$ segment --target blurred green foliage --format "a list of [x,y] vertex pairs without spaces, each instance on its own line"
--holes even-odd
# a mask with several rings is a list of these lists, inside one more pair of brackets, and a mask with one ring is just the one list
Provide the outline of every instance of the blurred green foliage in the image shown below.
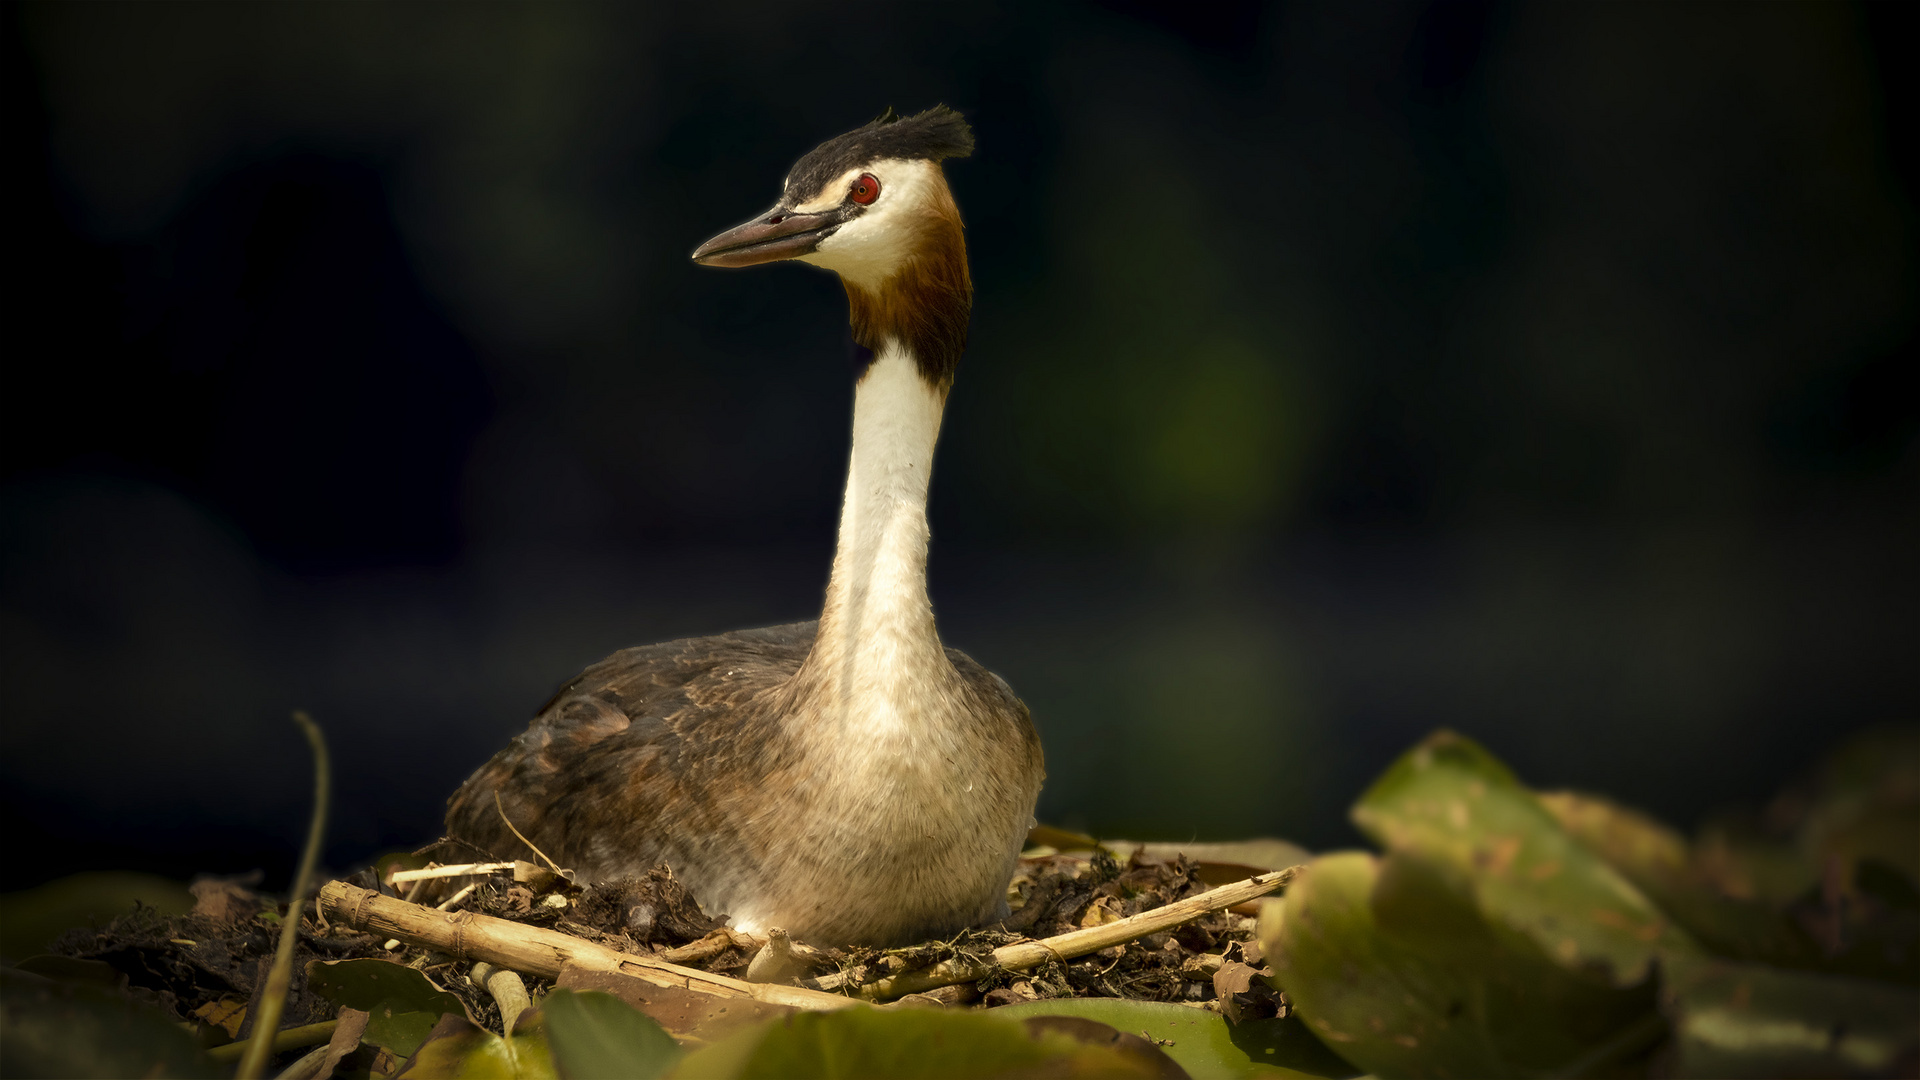
[[1312,1035],[1295,1019],[1249,1019],[1233,1025],[1217,1012],[1174,1004],[1106,998],[1084,998],[1040,1001],[998,1007],[995,1014],[1018,1018],[1049,1016],[1081,1017],[1106,1024],[1117,1030],[1150,1037],[1192,1077],[1211,1080],[1351,1077],[1356,1071]]
[[19,959],[44,951],[65,931],[94,922],[104,923],[140,904],[164,916],[182,915],[193,907],[194,899],[183,884],[156,875],[105,871],[71,875],[28,890],[0,894],[0,957]]
[[11,1078],[62,1077],[94,1077],[110,1080],[127,1077],[215,1077],[225,1075],[200,1051],[193,1038],[152,1005],[130,999],[124,992],[80,981],[53,980],[8,967],[0,967],[0,1076]]
[[1644,1075],[1650,1067],[1684,1076],[1904,1075],[1920,1053],[1920,896],[1907,869],[1879,857],[1899,843],[1908,857],[1920,839],[1920,728],[1869,732],[1839,751],[1807,786],[1775,802],[1772,840],[1767,872],[1797,865],[1802,892],[1763,899],[1753,896],[1739,867],[1749,859],[1703,841],[1697,848],[1658,823],[1589,795],[1535,794],[1478,744],[1442,730],[1400,758],[1354,807],[1355,822],[1387,850],[1383,857],[1354,851],[1319,857],[1286,894],[1262,907],[1261,935],[1280,985],[1330,1046],[1360,1067],[1387,1076]]
[[459,1015],[447,1014],[408,1060],[402,1074],[418,1080],[558,1080],[555,1055],[539,1010],[529,1009],[516,1021],[513,1031],[505,1036],[486,1030]]
[[597,1077],[623,1076],[636,1080],[651,1080],[667,1074],[685,1053],[660,1025],[612,995],[595,991],[575,991],[562,988],[549,992],[540,1003],[551,1040],[555,1064],[562,1080],[590,1080]]
[[436,986],[423,972],[383,958],[310,962],[305,969],[308,989],[338,1006],[360,1010],[370,1014],[363,1041],[403,1058],[416,1052],[443,1015],[467,1016],[466,1009],[458,998]]

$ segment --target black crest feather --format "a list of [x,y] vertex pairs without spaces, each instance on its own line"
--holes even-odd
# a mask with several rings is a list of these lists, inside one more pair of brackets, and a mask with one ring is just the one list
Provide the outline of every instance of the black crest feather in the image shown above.
[[889,106],[878,118],[861,127],[826,141],[800,159],[788,173],[786,188],[790,202],[805,202],[818,195],[824,185],[852,168],[865,163],[888,158],[937,161],[971,155],[975,144],[971,128],[960,114],[944,105],[938,105],[912,116],[898,117]]

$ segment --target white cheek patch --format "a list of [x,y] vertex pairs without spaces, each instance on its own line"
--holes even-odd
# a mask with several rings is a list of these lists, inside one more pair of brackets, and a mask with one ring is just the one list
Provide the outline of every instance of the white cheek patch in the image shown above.
[[[897,272],[913,254],[927,218],[933,208],[933,198],[939,184],[938,166],[930,161],[887,159],[848,172],[840,186],[829,188],[836,206],[848,187],[863,172],[872,172],[881,182],[880,196],[861,213],[838,229],[801,260],[834,271],[856,284],[873,289]],[[811,205],[820,205],[829,196],[825,194]]]

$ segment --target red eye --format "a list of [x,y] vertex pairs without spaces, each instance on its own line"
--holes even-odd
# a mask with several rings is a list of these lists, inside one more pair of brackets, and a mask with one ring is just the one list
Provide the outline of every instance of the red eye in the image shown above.
[[880,183],[877,178],[870,174],[862,174],[852,185],[850,192],[850,198],[855,202],[862,205],[871,204],[877,197],[880,191]]

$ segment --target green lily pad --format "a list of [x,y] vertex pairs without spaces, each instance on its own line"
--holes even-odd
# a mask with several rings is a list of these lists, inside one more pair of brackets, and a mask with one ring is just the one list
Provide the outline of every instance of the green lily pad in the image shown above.
[[52,980],[12,969],[0,969],[0,1077],[214,1077],[222,1075],[189,1035],[158,1010],[98,986]]
[[1247,1021],[1233,1026],[1217,1012],[1174,1004],[1130,1000],[1085,998],[1030,1002],[993,1009],[991,1014],[1022,1019],[1052,1015],[1081,1017],[1107,1024],[1121,1031],[1141,1034],[1159,1043],[1164,1052],[1194,1077],[1224,1078],[1353,1077],[1360,1071],[1331,1051],[1296,1019]]
[[1475,903],[1491,929],[1512,947],[1527,941],[1568,971],[1620,988],[1644,983],[1657,955],[1698,951],[1697,944],[1626,877],[1566,831],[1508,769],[1470,739],[1442,730],[1396,761],[1353,807],[1352,819],[1370,837],[1390,850],[1411,852],[1471,883]]
[[832,1080],[885,1077],[901,1080],[974,1080],[1005,1076],[1156,1078],[1164,1075],[1158,1061],[1144,1060],[1113,1048],[1089,1044],[1057,1030],[1034,1029],[993,1013],[855,1008],[828,1012],[799,1013],[767,1022],[688,1055],[671,1076],[728,1080],[787,1080],[798,1077]]
[[656,1022],[608,992],[556,989],[544,997],[541,1008],[558,1073],[566,1080],[589,1080],[600,1077],[620,1076],[648,1080],[664,1076],[684,1054],[674,1039]]
[[511,1037],[505,1038],[481,1028],[459,1015],[446,1015],[395,1076],[407,1080],[560,1080],[538,1010],[530,1009],[522,1014]]
[[1670,966],[1663,1001],[1675,1030],[1677,1075],[1731,1077],[1906,1075],[1920,1054],[1920,990],[1875,981],[1689,957]]
[[1290,886],[1286,898],[1263,905],[1259,933],[1279,983],[1319,1037],[1341,1057],[1379,1075],[1448,1077],[1578,1073],[1645,1052],[1663,1033],[1652,982],[1619,990],[1567,971],[1524,939],[1510,943],[1494,933],[1445,867],[1402,855],[1385,861],[1355,851],[1320,857]]

